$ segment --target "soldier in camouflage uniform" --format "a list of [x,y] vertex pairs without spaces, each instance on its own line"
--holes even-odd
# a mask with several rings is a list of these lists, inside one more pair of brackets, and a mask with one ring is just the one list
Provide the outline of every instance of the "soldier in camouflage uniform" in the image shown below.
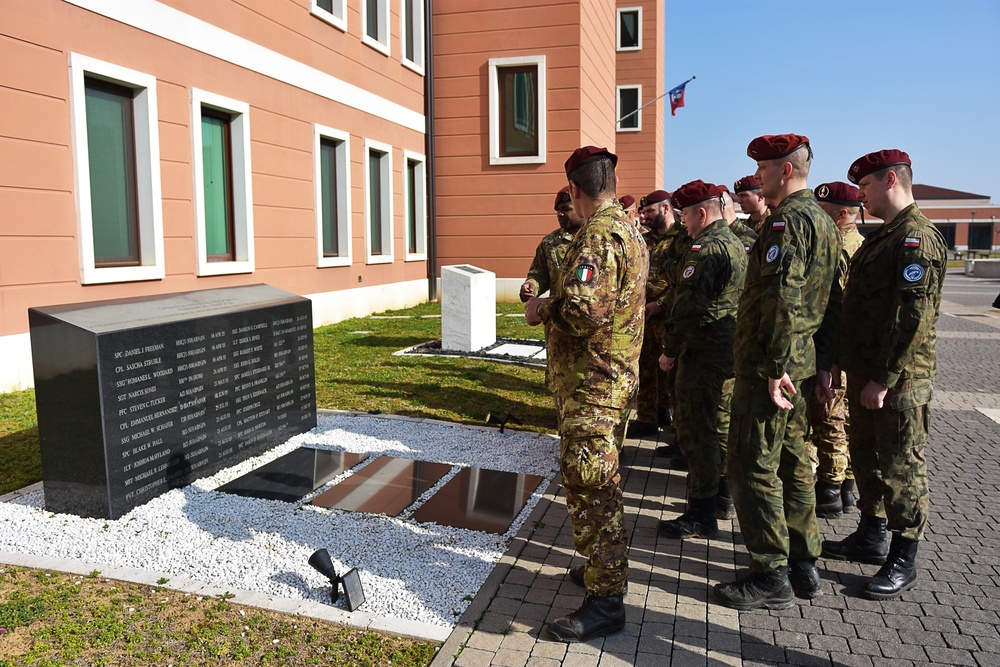
[[621,631],[625,624],[623,593],[626,585],[628,541],[618,466],[626,419],[635,392],[644,326],[644,293],[649,261],[641,235],[615,200],[617,156],[602,148],[590,146],[575,150],[565,164],[573,205],[586,221],[567,250],[561,279],[563,296],[544,299],[533,297],[526,304],[526,322],[531,325],[545,323],[549,331],[547,381],[556,398],[559,416],[561,474],[577,551],[588,559],[585,567],[571,569],[571,577],[585,586],[587,595],[580,609],[547,625],[549,634],[557,640],[580,641]]
[[807,137],[796,135],[761,136],[750,143],[747,152],[757,162],[763,195],[779,203],[768,217],[766,229],[751,251],[744,290],[739,306],[735,341],[736,379],[733,396],[728,459],[728,476],[744,540],[751,555],[751,574],[735,582],[715,586],[715,596],[722,604],[738,609],[790,607],[794,594],[809,598],[819,594],[821,583],[814,562],[820,551],[812,473],[804,445],[808,429],[807,398],[817,368],[829,370],[840,295],[835,273],[842,241],[832,221],[816,204],[811,190],[805,187],[812,156]]
[[[851,416],[850,453],[859,491],[860,528],[844,540],[823,542],[823,556],[865,563],[883,563],[879,572],[867,582],[862,594],[873,599],[893,598],[916,584],[916,548],[924,533],[929,512],[928,483],[925,453],[935,365],[936,326],[947,265],[946,246],[941,234],[918,209],[913,199],[911,161],[906,153],[893,149],[871,153],[853,162],[847,174],[851,181],[858,184],[865,207],[886,222],[863,244],[852,260],[844,296],[837,362],[847,374],[847,392]],[[892,532],[891,545],[885,545],[887,529]]]
[[664,352],[659,361],[664,371],[677,364],[676,410],[680,417],[677,430],[677,441],[688,462],[688,510],[677,519],[659,522],[659,533],[671,538],[714,537],[718,531],[716,509],[725,452],[717,431],[724,384],[733,376],[733,341],[736,325],[736,312],[746,273],[746,251],[723,217],[723,187],[697,180],[684,185],[674,193],[670,203],[679,210],[693,241],[681,259],[682,268],[679,281],[673,288],[672,308],[667,312],[662,341]]
[[[850,466],[847,429],[849,417],[844,380],[841,373],[833,390],[833,399],[826,403],[816,392],[811,398],[810,413],[811,437],[807,444],[807,450],[816,475],[816,511],[819,518],[835,518],[852,509],[854,504],[854,476]],[[822,184],[813,190],[817,203],[834,221],[840,231],[843,244],[838,271],[842,290],[844,286],[850,261],[864,240],[855,223],[862,210],[858,189],[849,183],[833,182]]]
[[764,225],[764,221],[769,213],[768,207],[761,194],[761,181],[756,175],[748,175],[736,181],[734,185],[734,193],[743,213],[749,214],[749,225],[759,237]]
[[642,234],[650,254],[650,274],[647,281],[646,294],[646,322],[642,350],[639,361],[639,384],[636,402],[636,419],[629,424],[626,434],[627,438],[638,438],[659,434],[659,427],[669,424],[670,393],[668,387],[668,374],[659,368],[658,359],[662,350],[660,343],[664,318],[659,300],[664,297],[667,287],[665,278],[662,274],[663,263],[662,259],[677,236],[679,225],[675,224],[669,200],[670,194],[662,190],[656,190],[640,200],[644,226],[648,230]]
[[552,296],[562,296],[557,290],[562,288],[559,279],[562,259],[568,246],[572,241],[575,234],[584,221],[574,210],[569,196],[568,187],[564,187],[556,194],[554,207],[560,227],[546,235],[539,244],[528,272],[526,280],[520,289],[520,299],[525,302],[532,296],[539,296],[552,289]]
[[744,247],[747,254],[749,254],[759,235],[750,227],[740,221],[735,212],[735,203],[733,198],[728,189],[724,184],[719,186],[725,190],[723,197],[723,218],[726,220],[731,232],[740,240]]

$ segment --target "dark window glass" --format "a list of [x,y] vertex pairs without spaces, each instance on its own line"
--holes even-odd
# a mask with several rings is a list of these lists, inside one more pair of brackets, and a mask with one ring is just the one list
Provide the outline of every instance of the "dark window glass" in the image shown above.
[[500,155],[505,157],[538,155],[538,137],[537,116],[538,110],[537,65],[498,68],[500,108]]
[[630,129],[639,127],[640,112],[632,113],[638,109],[639,103],[639,92],[637,88],[623,88],[619,90],[620,104],[619,103],[620,114],[620,120],[619,129]]
[[317,0],[317,6],[322,9],[328,12],[333,13],[333,0]]
[[209,261],[230,261],[234,259],[233,245],[235,223],[234,218],[231,143],[231,119],[228,114],[202,108],[202,144],[206,253]]
[[85,96],[92,222],[93,228],[95,267],[138,265],[140,260],[138,248],[138,198],[136,182],[133,107],[134,91],[129,88],[91,79],[85,79]]
[[337,155],[338,148],[343,142],[328,139],[321,139],[320,146],[322,217],[323,243],[323,255],[329,257],[339,256],[339,193]]
[[403,0],[404,18],[404,28],[406,32],[404,40],[405,45],[404,57],[411,62],[416,62],[416,56],[417,18],[414,12],[415,0]]
[[370,255],[383,255],[382,220],[383,216],[382,195],[382,162],[385,154],[375,150],[370,150],[368,163],[369,173],[369,189]]
[[419,166],[419,162],[408,160],[407,167],[408,209],[407,229],[408,247],[408,252],[412,254],[417,253],[418,217],[418,208]]
[[639,13],[636,11],[624,11],[619,14],[620,18],[620,27],[619,25],[620,39],[619,48],[635,48],[639,46]]
[[369,37],[377,41],[382,41],[380,36],[379,25],[379,8],[380,0],[366,0],[366,10],[367,14],[366,25],[366,32]]

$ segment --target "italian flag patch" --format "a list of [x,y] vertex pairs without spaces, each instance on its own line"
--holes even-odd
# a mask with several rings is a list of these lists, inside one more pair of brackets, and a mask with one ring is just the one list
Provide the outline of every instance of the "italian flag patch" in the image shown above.
[[595,266],[585,264],[578,266],[576,273],[578,280],[585,283],[592,280],[596,273]]

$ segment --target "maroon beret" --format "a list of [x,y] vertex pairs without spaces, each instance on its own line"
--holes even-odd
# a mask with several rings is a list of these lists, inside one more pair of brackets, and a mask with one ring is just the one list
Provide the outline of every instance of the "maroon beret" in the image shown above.
[[567,186],[561,189],[556,195],[555,197],[554,210],[559,208],[560,204],[572,202],[569,193],[569,187]]
[[907,153],[896,149],[886,149],[870,153],[856,160],[848,170],[848,177],[851,182],[856,184],[867,175],[891,166],[904,164],[911,167],[911,161]]
[[712,198],[721,196],[724,191],[720,186],[698,180],[696,180],[683,185],[674,192],[671,198],[671,203],[674,208],[681,209],[694,205]]
[[793,134],[783,134],[781,135],[764,135],[756,138],[749,143],[746,154],[751,158],[758,161],[783,158],[804,145],[809,146],[809,141],[807,137]]
[[582,165],[593,160],[604,157],[610,159],[614,168],[617,164],[618,156],[602,147],[586,146],[575,150],[565,162],[565,172],[567,176]]
[[824,183],[815,188],[814,193],[816,200],[822,202],[828,202],[832,204],[855,207],[861,206],[860,193],[857,187],[844,182],[837,181],[837,182]]
[[627,209],[635,203],[635,199],[632,195],[626,194],[618,198],[619,202],[623,209]]
[[641,198],[640,203],[643,208],[649,205],[658,203],[669,200],[671,195],[667,192],[663,190],[656,190]]
[[734,191],[737,193],[750,190],[761,190],[761,180],[755,175],[749,175],[737,180],[734,184]]

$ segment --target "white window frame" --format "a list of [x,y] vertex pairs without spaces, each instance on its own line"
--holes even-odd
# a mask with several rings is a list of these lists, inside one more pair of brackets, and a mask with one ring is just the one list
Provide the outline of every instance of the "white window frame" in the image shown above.
[[[642,84],[632,84],[630,85],[622,85],[616,86],[616,131],[621,133],[630,132],[642,132]],[[623,115],[621,91],[626,90],[637,90],[637,111],[634,115],[637,121],[637,126],[624,128],[620,126],[620,121]]]
[[407,38],[405,4],[405,0],[401,0],[400,7],[400,25],[401,61],[404,66],[423,76],[425,72],[425,27],[424,23],[425,5],[425,0],[413,0],[415,17],[415,41],[414,50],[415,60],[409,60],[406,56]]
[[[393,207],[393,197],[392,182],[393,178],[392,157],[392,146],[366,138],[364,142],[364,155],[363,162],[365,181],[364,217],[365,221],[365,251],[367,264],[385,264],[394,262]],[[370,234],[371,226],[369,201],[370,183],[370,154],[372,150],[384,153],[384,159],[381,164],[382,189],[381,187],[383,219],[381,223],[383,254],[374,256],[371,252],[371,241]]]
[[384,36],[384,42],[370,38],[367,29],[369,19],[366,0],[361,0],[361,32],[362,42],[387,56],[391,55],[390,45],[391,41],[389,14],[389,0],[377,0],[378,4],[378,30],[379,34]]
[[[638,51],[642,49],[642,6],[636,7],[622,7],[617,9],[616,16],[616,43],[617,51],[621,52]],[[621,30],[621,13],[637,13],[637,26],[638,34],[637,46],[633,47],[622,47],[621,42],[622,37]]]
[[319,6],[318,0],[310,0],[310,14],[342,31],[346,32],[348,28],[346,0],[332,0],[332,5],[335,11],[331,12]]
[[[161,183],[157,109],[156,77],[75,53],[69,53],[70,99],[76,209],[82,284],[95,284],[163,279],[165,274]],[[140,265],[124,267],[97,267],[95,262],[93,224],[90,189],[89,147],[87,129],[85,80],[88,76],[136,90],[133,100],[133,123],[138,203],[139,251]]]
[[[193,171],[197,275],[206,276],[251,273],[255,268],[253,209],[249,114],[249,104],[192,87],[190,94],[191,109],[192,170]],[[234,255],[236,259],[232,261],[208,261],[205,227],[202,139],[201,123],[203,107],[231,114],[230,128],[232,157],[234,234]]]
[[[489,99],[490,165],[541,164],[546,163],[546,130],[547,126],[546,99],[546,55],[524,56],[489,59]],[[538,103],[538,154],[533,156],[520,156],[500,157],[500,99],[498,69],[509,66],[536,65],[537,69]]]
[[[322,268],[329,267],[348,266],[352,264],[351,206],[351,191],[350,136],[347,132],[319,125],[314,125],[314,152],[315,198],[317,241],[317,267]],[[335,257],[324,256],[323,241],[322,195],[321,139],[330,139],[340,142],[336,151],[338,174],[343,174],[337,183],[338,197],[338,247],[345,253]]]
[[[425,155],[403,150],[403,168],[402,172],[404,212],[403,220],[404,230],[404,243],[405,261],[419,261],[427,259],[426,249],[427,229],[426,202],[426,159]],[[409,223],[410,209],[410,198],[408,171],[410,162],[419,163],[416,180],[419,190],[416,194],[416,207],[415,216],[417,237],[416,242],[416,253],[410,253]]]

